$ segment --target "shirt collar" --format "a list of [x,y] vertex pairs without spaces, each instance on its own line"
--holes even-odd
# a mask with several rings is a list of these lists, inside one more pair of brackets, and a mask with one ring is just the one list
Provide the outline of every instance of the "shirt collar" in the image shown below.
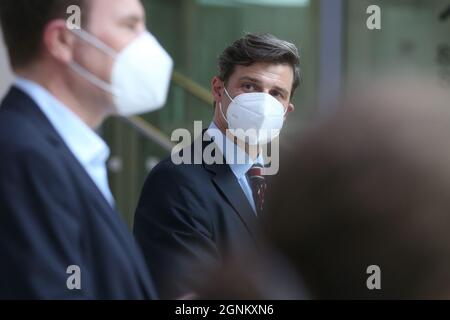
[[264,162],[262,155],[260,154],[256,160],[252,160],[248,154],[243,149],[238,146],[228,137],[221,132],[218,128],[214,122],[212,122],[207,130],[207,134],[212,138],[214,138],[214,141],[221,152],[224,155],[225,161],[230,167],[235,176],[239,179],[243,178],[252,166],[257,163],[263,164]]
[[105,163],[110,154],[109,148],[96,132],[89,127],[75,114],[71,110],[58,100],[49,92],[44,88],[35,82],[19,77],[15,79],[15,86],[22,90],[31,97],[45,115],[69,148],[79,161],[84,165],[92,165],[100,162]]

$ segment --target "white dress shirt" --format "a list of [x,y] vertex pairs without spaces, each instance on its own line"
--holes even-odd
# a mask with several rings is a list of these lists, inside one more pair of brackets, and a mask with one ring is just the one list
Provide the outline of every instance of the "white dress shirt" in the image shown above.
[[114,200],[108,184],[108,179],[106,166],[106,162],[110,154],[110,150],[104,141],[75,114],[71,110],[58,100],[49,92],[44,88],[35,82],[23,78],[17,77],[15,82],[15,86],[27,94],[38,106],[47,118],[73,154],[89,175],[109,203],[114,207]]
[[230,167],[233,173],[236,177],[242,189],[255,213],[256,215],[256,206],[253,197],[252,189],[248,180],[246,173],[251,169],[254,164],[263,164],[264,162],[263,158],[260,154],[256,161],[251,159],[249,155],[243,149],[238,146],[230,139],[223,134],[213,121],[208,128],[207,133],[215,142],[220,151],[224,155],[225,161]]

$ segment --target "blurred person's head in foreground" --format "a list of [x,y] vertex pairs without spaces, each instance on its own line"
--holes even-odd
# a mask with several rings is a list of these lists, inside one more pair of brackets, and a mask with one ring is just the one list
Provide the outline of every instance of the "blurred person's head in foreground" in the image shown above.
[[[275,245],[294,265],[314,298],[334,299],[361,298],[450,298],[450,99],[449,92],[426,81],[404,81],[385,80],[364,91],[355,91],[339,104],[334,114],[304,134],[271,189],[268,204],[270,234]],[[369,290],[366,282],[373,273],[367,273],[367,268],[372,265],[380,266],[381,290]]]
[[205,274],[203,279],[203,283],[198,283],[194,295],[185,297],[187,299],[206,300],[301,300],[309,298],[309,293],[305,291],[305,287],[295,270],[286,260],[285,258],[276,251],[265,248],[264,254],[253,255],[249,254],[245,260],[241,259],[226,259],[222,266]]
[[63,103],[92,128],[97,128],[107,116],[114,114],[128,115],[150,111],[164,105],[171,72],[172,60],[146,29],[144,9],[141,0],[3,0],[0,3],[0,21],[12,69],[18,76],[38,83]]

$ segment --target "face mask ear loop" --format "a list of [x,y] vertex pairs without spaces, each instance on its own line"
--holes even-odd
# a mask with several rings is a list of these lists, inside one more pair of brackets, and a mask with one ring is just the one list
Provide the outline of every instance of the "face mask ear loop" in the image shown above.
[[77,73],[86,80],[105,91],[112,94],[114,93],[112,85],[111,85],[104,81],[99,78],[93,74],[86,70],[78,64],[74,62],[70,63],[70,68]]
[[117,52],[113,49],[92,35],[82,29],[75,29],[71,31],[81,39],[93,46],[104,53],[115,59],[117,56]]
[[233,101],[234,103],[234,99],[232,98],[231,97],[228,92],[226,88],[224,86],[224,91],[232,103]]
[[225,115],[223,111],[222,104],[223,103],[219,102],[219,106],[221,114],[223,118],[226,122],[229,126],[229,122]]
[[[223,111],[222,104],[223,103],[219,102],[220,111],[224,120],[225,120],[228,125],[229,125],[229,122],[225,115]],[[232,103],[233,101],[234,103],[234,101],[229,94],[226,88],[224,86],[224,91]]]
[[[102,80],[98,77],[85,69],[75,62],[72,62],[70,65],[71,69],[88,81],[105,91],[113,94],[113,89],[112,85]],[[104,53],[110,56],[114,59],[116,59],[117,55],[116,51],[111,48],[87,32],[81,29],[70,30],[81,39],[86,42],[93,46]]]

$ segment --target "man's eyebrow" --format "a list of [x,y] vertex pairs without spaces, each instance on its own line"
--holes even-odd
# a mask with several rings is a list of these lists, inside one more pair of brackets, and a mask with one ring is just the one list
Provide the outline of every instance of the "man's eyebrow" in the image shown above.
[[261,81],[258,79],[247,76],[244,76],[240,78],[239,81],[245,80],[253,82],[259,84],[261,84]]
[[[241,81],[245,80],[253,82],[259,85],[263,84],[262,83],[260,80],[252,77],[246,76],[244,76],[240,78],[239,81]],[[279,91],[283,94],[287,96],[289,95],[289,90],[286,89],[279,86],[274,86],[274,90],[275,89]]]
[[131,15],[126,15],[120,18],[121,21],[124,22],[129,22],[136,23],[141,22],[145,20],[143,16],[141,15],[133,14],[129,14]]

